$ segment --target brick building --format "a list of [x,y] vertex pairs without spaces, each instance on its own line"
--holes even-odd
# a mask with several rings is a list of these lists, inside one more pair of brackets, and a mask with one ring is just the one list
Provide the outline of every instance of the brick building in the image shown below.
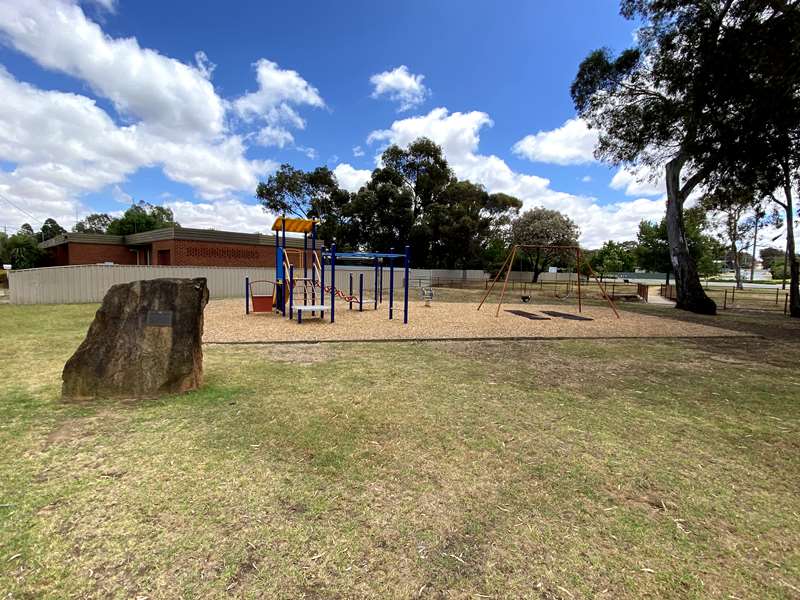
[[[108,263],[127,265],[160,265],[238,267],[273,267],[275,263],[275,235],[271,233],[267,235],[174,227],[123,236],[117,236],[101,234],[67,233],[41,243],[40,247],[48,252],[50,266]],[[293,248],[303,248],[303,238],[291,238],[287,236],[286,245]]]

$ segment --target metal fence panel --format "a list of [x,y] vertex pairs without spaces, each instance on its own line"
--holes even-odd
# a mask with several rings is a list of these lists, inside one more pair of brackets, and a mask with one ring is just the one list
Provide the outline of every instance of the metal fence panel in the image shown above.
[[112,285],[134,281],[161,278],[185,278],[206,277],[211,298],[244,297],[244,277],[249,276],[253,279],[274,279],[275,271],[270,268],[183,267],[169,266],[82,265],[12,271],[9,277],[10,301],[15,304],[52,304],[100,302]]
[[[276,271],[272,268],[206,267],[110,265],[98,264],[55,267],[11,271],[9,275],[10,301],[16,304],[52,304],[100,302],[110,287],[115,284],[141,280],[169,277],[188,278],[203,277],[207,279],[211,299],[244,297],[244,279],[247,275],[253,280],[274,280]],[[489,273],[477,270],[410,269],[409,280],[411,288],[435,286],[482,287],[490,277]],[[336,288],[349,291],[349,274],[353,272],[354,292],[357,292],[359,272],[364,274],[364,297],[372,298],[375,287],[375,271],[371,266],[342,265],[336,268]],[[395,269],[395,290],[398,298],[402,297],[403,267],[398,265]],[[531,282],[531,272],[512,272],[510,281]],[[545,281],[569,279],[569,273],[550,274],[544,273],[539,277]],[[390,276],[388,267],[384,266],[382,272],[384,295],[388,294]],[[329,285],[330,269],[329,264],[325,269]],[[412,289],[410,296],[418,293]]]

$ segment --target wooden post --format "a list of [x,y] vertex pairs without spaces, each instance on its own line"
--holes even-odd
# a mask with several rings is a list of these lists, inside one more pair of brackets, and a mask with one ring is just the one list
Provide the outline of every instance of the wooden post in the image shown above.
[[499,313],[503,300],[507,287],[509,279],[514,262],[515,254],[516,256],[517,246],[515,245],[512,250],[510,262],[508,270],[506,271],[506,275],[501,293],[500,299],[496,311],[496,317],[498,317]]
[[506,266],[514,251],[512,250],[507,256],[503,264],[497,273],[490,286],[486,287],[486,292],[481,301],[477,309],[479,311],[486,299],[493,289],[496,283]]
[[620,316],[613,302],[609,297],[606,292],[605,288],[599,279],[589,263],[587,261],[587,265],[593,277],[597,283],[600,289],[603,296],[606,300],[611,308],[618,319],[620,319]]
[[724,299],[723,310],[727,309],[727,301],[728,289],[724,290]]

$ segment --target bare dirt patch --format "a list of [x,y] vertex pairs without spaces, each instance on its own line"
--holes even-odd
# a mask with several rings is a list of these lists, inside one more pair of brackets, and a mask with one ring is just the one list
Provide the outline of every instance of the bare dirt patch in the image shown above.
[[[413,339],[536,338],[673,337],[707,337],[741,335],[703,323],[682,321],[658,316],[624,312],[619,320],[607,307],[585,307],[581,315],[593,320],[581,321],[550,316],[547,320],[530,320],[502,311],[495,317],[494,306],[486,306],[479,312],[476,304],[469,302],[434,303],[430,308],[419,302],[409,302],[409,324],[402,323],[402,304],[396,308],[393,321],[388,319],[388,305],[379,306],[378,310],[350,311],[344,303],[336,308],[335,323],[330,323],[327,313],[325,320],[305,318],[302,325],[276,314],[243,314],[240,301],[233,299],[210,302],[206,309],[204,343],[223,343]],[[526,305],[527,310],[543,315],[547,311],[578,315],[576,308],[568,305]]]

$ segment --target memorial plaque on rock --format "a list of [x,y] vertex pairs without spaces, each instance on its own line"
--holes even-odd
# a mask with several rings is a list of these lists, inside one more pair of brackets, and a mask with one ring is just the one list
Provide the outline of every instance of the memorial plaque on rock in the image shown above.
[[107,397],[126,398],[146,398],[196,389],[202,384],[202,352],[203,312],[209,296],[205,278],[190,279],[156,279],[116,285],[110,288],[87,333],[87,337],[65,365],[62,375],[62,399],[79,400]]
[[151,311],[153,310],[147,312],[146,323],[147,326],[162,327],[171,327],[173,315],[172,311]]

